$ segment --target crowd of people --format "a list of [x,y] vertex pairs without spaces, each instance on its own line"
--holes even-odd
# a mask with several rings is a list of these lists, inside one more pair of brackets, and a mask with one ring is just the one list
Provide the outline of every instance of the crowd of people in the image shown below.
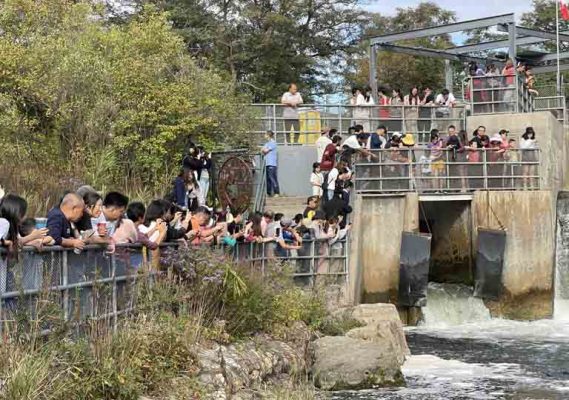
[[508,59],[501,70],[493,63],[488,63],[485,67],[473,61],[469,63],[468,74],[473,86],[467,85],[465,95],[465,99],[474,101],[475,112],[502,112],[506,111],[511,112],[515,111],[516,95],[516,75],[520,77],[523,84],[531,96],[538,96],[539,94],[536,88],[536,80],[534,75],[530,66],[522,62],[518,62],[515,66],[513,59]]
[[[185,157],[182,172],[173,182],[174,202],[167,199],[156,199],[147,204],[137,201],[131,201],[124,194],[114,191],[102,194],[90,186],[81,186],[75,191],[66,193],[47,214],[47,218],[27,218],[27,200],[15,194],[2,195],[0,202],[0,244],[5,250],[3,257],[17,259],[22,246],[32,246],[39,250],[46,246],[59,246],[72,249],[79,255],[87,245],[101,245],[110,253],[114,253],[118,245],[131,244],[140,244],[157,254],[162,243],[175,242],[179,245],[224,245],[230,247],[243,243],[263,243],[266,250],[266,257],[286,258],[291,252],[301,256],[316,251],[320,272],[329,267],[325,259],[330,252],[337,250],[350,227],[346,220],[350,210],[343,201],[339,203],[329,202],[326,207],[321,207],[319,195],[308,197],[305,211],[290,217],[270,211],[250,213],[247,217],[242,214],[233,214],[230,209],[213,209],[197,200],[196,189],[200,186],[195,177],[196,170],[190,168],[189,159]],[[319,241],[317,248],[311,250],[306,243],[314,239]],[[307,262],[301,262],[300,269]]]
[[[431,129],[429,142],[425,145],[416,145],[413,134],[390,133],[385,125],[380,125],[375,132],[367,133],[362,125],[356,125],[348,138],[343,140],[335,129],[324,129],[316,142],[317,158],[321,161],[313,163],[313,171],[310,177],[310,183],[314,195],[321,196],[325,201],[344,196],[344,192],[351,187],[352,172],[350,163],[354,160],[353,154],[359,154],[358,160],[377,161],[400,164],[402,169],[414,164],[416,171],[403,171],[391,165],[384,167],[383,177],[410,176],[409,172],[418,179],[423,179],[422,188],[443,191],[445,185],[465,190],[479,188],[483,177],[482,164],[488,162],[486,176],[492,176],[491,184],[502,183],[502,176],[508,176],[515,180],[514,184],[508,182],[504,188],[511,187],[533,188],[534,165],[530,163],[537,161],[537,144],[534,128],[528,127],[520,136],[518,144],[515,138],[509,136],[510,131],[503,129],[492,135],[487,135],[485,126],[479,126],[469,138],[465,130],[458,131],[454,125],[449,125],[446,132]],[[445,182],[444,176],[453,177],[453,182]],[[369,169],[363,168],[363,174],[370,175]],[[467,183],[468,176],[477,178]],[[506,163],[513,171],[506,171]],[[387,152],[380,152],[376,150],[392,150]]]
[[452,109],[457,103],[455,96],[447,89],[443,89],[437,96],[428,85],[421,90],[417,86],[413,86],[405,96],[400,88],[395,88],[391,90],[379,87],[377,98],[377,107],[371,108],[375,104],[370,88],[353,88],[350,103],[352,107],[352,126],[361,125],[366,132],[370,132],[380,120],[391,131],[398,131],[421,132],[429,130],[433,118],[446,119],[450,118]]

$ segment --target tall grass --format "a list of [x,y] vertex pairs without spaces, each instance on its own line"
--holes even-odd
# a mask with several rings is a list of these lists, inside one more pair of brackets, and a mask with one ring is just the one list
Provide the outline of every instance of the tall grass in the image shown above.
[[[33,317],[24,311],[26,302],[21,301],[22,309],[5,318],[3,343],[0,347],[0,398],[18,400],[36,399],[47,400],[90,399],[137,400],[142,395],[160,398],[191,399],[203,398],[204,393],[196,378],[199,369],[195,351],[196,346],[205,341],[230,342],[264,332],[278,336],[287,326],[301,320],[316,328],[326,319],[325,308],[319,296],[294,288],[287,272],[275,267],[272,274],[264,279],[248,267],[234,263],[223,255],[206,250],[200,251],[183,250],[163,257],[168,272],[152,280],[141,277],[135,291],[137,311],[120,320],[120,329],[114,330],[110,320],[78,320],[74,327],[63,320],[57,297],[45,290],[35,301]],[[45,327],[50,327],[51,331],[45,335]]]

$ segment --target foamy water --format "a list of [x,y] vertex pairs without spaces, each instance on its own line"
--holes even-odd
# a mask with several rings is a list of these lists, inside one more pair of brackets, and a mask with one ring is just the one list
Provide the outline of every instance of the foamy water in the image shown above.
[[448,400],[485,399],[569,400],[569,302],[556,302],[556,319],[525,322],[491,318],[482,301],[472,298],[470,288],[453,285],[430,284],[424,322],[421,326],[406,329],[406,333],[412,355],[405,363],[402,369],[408,385],[403,388],[338,393],[333,395],[332,399]]

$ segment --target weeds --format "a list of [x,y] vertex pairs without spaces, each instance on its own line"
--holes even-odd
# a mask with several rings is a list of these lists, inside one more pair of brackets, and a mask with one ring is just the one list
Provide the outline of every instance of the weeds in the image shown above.
[[[136,288],[137,311],[121,320],[120,329],[114,332],[109,320],[81,321],[82,328],[72,327],[63,320],[58,298],[46,291],[35,299],[34,313],[25,312],[30,303],[22,300],[14,311],[16,316],[5,323],[5,339],[0,351],[0,397],[4,399],[65,400],[69,399],[88,400],[102,399],[125,400],[137,399],[142,395],[161,398],[192,399],[202,398],[203,393],[196,378],[199,371],[198,362],[193,350],[197,344],[207,341],[227,342],[237,340],[262,332],[278,336],[284,328],[301,320],[316,329],[327,319],[321,297],[294,287],[286,270],[275,267],[264,278],[256,271],[247,266],[236,264],[223,255],[206,250],[180,249],[174,253],[166,254],[162,260],[168,272],[154,279],[139,279]],[[49,334],[41,336],[46,327],[52,328]]]

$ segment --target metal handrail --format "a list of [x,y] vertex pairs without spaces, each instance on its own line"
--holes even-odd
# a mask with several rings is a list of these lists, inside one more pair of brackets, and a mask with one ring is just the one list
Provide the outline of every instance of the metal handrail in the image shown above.
[[[522,76],[517,75],[498,75],[468,76],[463,81],[463,97],[468,102],[470,113],[474,115],[479,114],[522,113],[533,111],[533,103],[534,97],[530,93],[523,80]],[[513,79],[512,83],[507,83],[507,79]]]
[[[511,149],[505,152],[506,157],[496,153],[496,149],[471,149],[461,152],[445,149],[431,149],[417,147],[413,149],[403,149],[373,150],[375,158],[360,158],[355,161],[355,190],[360,193],[403,192],[418,192],[422,193],[443,192],[464,192],[480,190],[540,190],[540,149],[525,150]],[[477,152],[480,160],[474,162],[473,152]],[[471,158],[467,159],[468,154]]]
[[559,122],[566,124],[567,120],[566,114],[567,114],[566,100],[565,96],[561,95],[557,95],[555,96],[540,96],[534,98],[534,111],[550,111]]
[[257,170],[260,174],[258,183],[255,188],[255,194],[252,211],[257,212],[255,211],[263,212],[266,200],[266,161],[264,157],[260,157],[260,164]]
[[429,105],[361,105],[357,106],[342,104],[308,104],[299,106],[299,120],[292,120],[283,116],[283,110],[287,107],[280,104],[251,104],[250,107],[254,109],[253,116],[254,126],[249,129],[249,133],[258,137],[259,141],[266,130],[272,130],[276,135],[277,143],[282,144],[305,144],[314,143],[318,138],[323,128],[336,128],[340,134],[346,134],[351,127],[357,124],[361,124],[367,132],[374,131],[380,125],[386,125],[389,131],[403,131],[407,133],[416,134],[418,142],[425,142],[431,129],[446,130],[449,125],[454,125],[458,130],[466,128],[466,109],[464,104],[458,104],[452,108],[433,104]]
[[[146,248],[139,244],[117,245],[116,253],[107,254],[105,246],[89,245],[78,255],[72,249],[55,246],[47,246],[40,251],[32,247],[26,247],[21,250],[16,264],[8,266],[9,256],[6,249],[0,248],[0,319],[4,321],[9,319],[11,305],[23,298],[32,299],[44,292],[59,294],[64,318],[69,322],[77,315],[79,320],[109,318],[116,327],[118,316],[136,309],[136,303],[134,286],[141,278],[151,283],[160,272],[152,268],[152,256],[161,256],[155,252],[147,252]],[[295,280],[301,280],[312,285],[319,276],[334,276],[338,279],[347,280],[347,243],[346,238],[331,245],[325,240],[303,240],[302,249],[293,251],[281,249],[273,242],[262,243],[250,242],[240,242],[235,247],[215,246],[218,250],[228,251],[236,261],[250,263],[252,267],[260,265],[263,275],[270,262],[281,262],[286,261],[296,266],[296,270],[292,275]],[[178,243],[168,243],[160,246],[158,252],[175,251],[178,247]],[[111,292],[97,290],[99,287],[109,287]],[[137,272],[142,269],[148,272],[142,275]],[[16,278],[16,274],[21,274],[19,284]],[[72,312],[73,308],[78,308],[78,312]],[[4,326],[0,322],[0,333]],[[327,266],[326,271],[321,266]],[[96,305],[102,306],[102,310]]]

